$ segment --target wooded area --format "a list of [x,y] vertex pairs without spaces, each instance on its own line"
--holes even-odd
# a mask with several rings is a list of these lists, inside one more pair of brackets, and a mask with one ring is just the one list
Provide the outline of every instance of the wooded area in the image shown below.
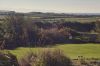
[[64,43],[90,43],[88,42],[96,43],[100,42],[100,36],[99,38],[100,34],[99,35],[100,31],[100,21],[98,20],[95,22],[87,22],[83,23],[79,22],[74,22],[66,21],[63,19],[58,20],[54,19],[52,20],[55,22],[50,22],[51,18],[50,20],[48,16],[49,22],[47,19],[47,22],[43,22],[45,18],[43,18],[33,19],[25,16],[24,14],[17,13],[12,15],[7,15],[2,19],[1,17],[0,26],[0,49],[9,48],[7,49],[12,49],[14,48],[24,46],[22,47],[29,46],[41,46],[57,44]]

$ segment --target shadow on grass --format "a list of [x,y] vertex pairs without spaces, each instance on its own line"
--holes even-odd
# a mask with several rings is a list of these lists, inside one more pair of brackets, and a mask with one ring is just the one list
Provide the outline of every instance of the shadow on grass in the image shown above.
[[66,40],[64,41],[60,42],[62,41],[52,42],[53,43],[49,42],[48,42],[41,44],[30,43],[30,44],[23,46],[24,45],[20,46],[15,47],[17,46],[12,47],[14,46],[11,47],[11,46],[4,48],[6,49],[13,50],[19,47],[27,47],[31,48],[36,47],[34,48],[40,47],[44,47],[44,48],[48,47],[52,47],[57,45],[70,44],[92,44],[90,43],[95,44],[99,44],[95,42],[89,42],[78,40]]

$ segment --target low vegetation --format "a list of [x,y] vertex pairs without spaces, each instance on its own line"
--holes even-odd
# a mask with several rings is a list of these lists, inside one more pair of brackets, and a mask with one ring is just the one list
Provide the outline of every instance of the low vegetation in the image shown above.
[[98,44],[65,44],[59,45],[60,44],[53,46],[49,47],[51,46],[45,47],[38,47],[34,48],[26,47],[21,47],[14,50],[9,50],[10,52],[17,56],[18,59],[21,59],[19,58],[26,56],[24,55],[28,55],[26,54],[31,51],[35,53],[39,52],[40,54],[41,50],[45,50],[47,48],[50,50],[52,50],[56,48],[62,50],[60,51],[64,51],[62,52],[67,56],[72,59],[75,59],[79,56],[83,56],[87,58],[100,58],[100,50],[99,52],[100,48],[100,45]]
[[8,53],[0,52],[0,66],[19,66],[16,56],[12,55],[14,54]]
[[[9,50],[11,53],[15,55],[16,55],[20,65],[23,66],[32,66],[36,65],[40,66],[41,65],[45,66],[45,65],[46,63],[50,64],[48,63],[52,64],[57,64],[56,63],[59,64],[58,66],[61,64],[59,63],[64,64],[66,62],[67,65],[67,61],[68,59],[69,60],[72,66],[89,66],[87,65],[95,66],[99,66],[100,62],[99,63],[100,59],[100,50],[99,52],[100,48],[100,45],[98,44],[62,44],[64,45],[59,45],[43,47],[30,48],[30,47],[25,48],[25,47],[18,48],[14,50]],[[65,59],[62,59],[63,56],[63,58],[65,57],[67,60],[66,61],[62,62],[60,62],[60,59],[63,61]],[[55,59],[55,63],[54,62],[54,58]],[[46,66],[50,66],[48,65],[46,65]],[[4,50],[7,51],[8,51],[8,50]],[[56,65],[51,65],[54,66]],[[59,61],[57,61],[58,59]]]
[[43,53],[39,53],[35,54],[31,52],[28,53],[26,57],[22,58],[19,62],[20,66],[72,66],[71,60],[64,55],[60,50],[54,49],[56,50],[52,50],[45,49],[45,50],[41,52]]

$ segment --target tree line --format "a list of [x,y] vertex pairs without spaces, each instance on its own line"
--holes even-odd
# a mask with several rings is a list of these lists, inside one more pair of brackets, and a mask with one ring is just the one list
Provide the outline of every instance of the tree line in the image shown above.
[[[42,22],[41,20],[37,22],[37,21],[25,16],[24,14],[16,14],[12,15],[7,15],[4,20],[0,22],[0,49],[5,49],[3,48],[11,49],[22,46],[26,47],[26,46],[30,47],[35,46],[40,46],[51,45],[55,44],[68,43],[83,43],[84,41],[76,39],[75,39],[76,37],[82,35],[77,32],[83,32],[87,33],[85,32],[91,33],[93,31],[97,33],[100,33],[100,29],[99,25],[100,27],[99,21],[95,22],[86,23],[74,22],[67,22],[63,20],[61,20],[58,22],[51,22],[53,23],[47,22]],[[98,37],[95,38],[99,41],[100,41],[100,38]],[[74,40],[73,38],[74,36]]]

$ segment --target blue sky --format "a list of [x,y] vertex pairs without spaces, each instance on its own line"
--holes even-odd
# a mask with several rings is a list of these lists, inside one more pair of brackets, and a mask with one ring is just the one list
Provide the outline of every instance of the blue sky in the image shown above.
[[72,13],[100,13],[100,0],[0,0],[0,10],[12,10],[20,12],[25,12],[36,11],[40,12],[38,11],[45,12],[57,12]]

